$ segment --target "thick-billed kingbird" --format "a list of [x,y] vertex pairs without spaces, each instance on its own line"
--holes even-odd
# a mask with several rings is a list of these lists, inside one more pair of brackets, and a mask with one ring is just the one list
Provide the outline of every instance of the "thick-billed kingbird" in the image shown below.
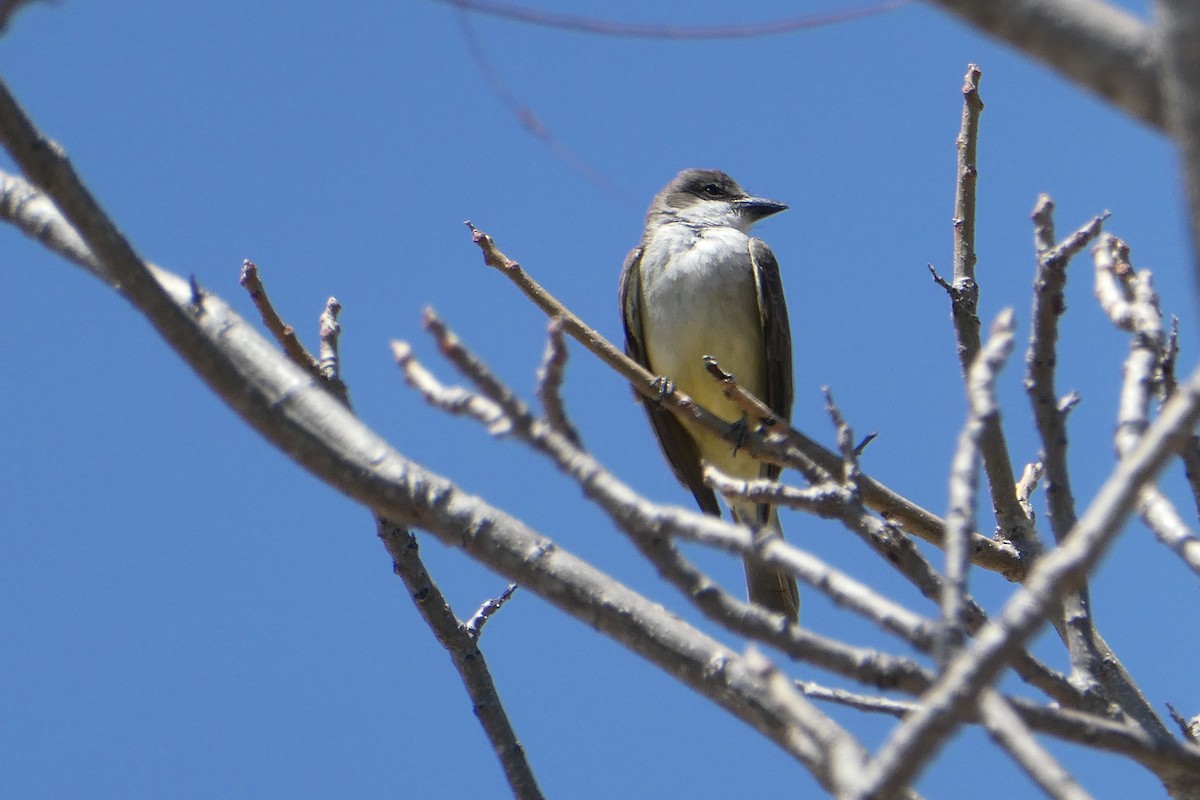
[[[747,235],[753,223],[787,208],[784,204],[748,195],[734,180],[721,171],[692,169],[682,171],[655,197],[648,211],[641,243],[626,258],[619,285],[627,353],[654,374],[665,379],[727,422],[738,423],[743,416],[706,371],[702,357],[709,355],[784,420],[790,420],[793,386],[790,329],[777,261],[765,242]],[[702,481],[702,461],[738,479],[776,478],[780,467],[758,461],[713,434],[681,421],[652,399],[643,402],[660,445],[678,480],[692,492],[702,511],[719,517],[721,513],[715,494]],[[747,558],[745,569],[750,600],[797,622],[800,601],[794,578]],[[757,539],[782,534],[774,507],[735,500],[729,504],[735,519],[753,528]]]

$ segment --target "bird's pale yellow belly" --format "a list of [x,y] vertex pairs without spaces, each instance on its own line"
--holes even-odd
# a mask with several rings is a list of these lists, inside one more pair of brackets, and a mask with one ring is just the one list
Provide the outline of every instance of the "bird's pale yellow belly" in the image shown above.
[[[766,392],[765,346],[762,335],[756,286],[748,253],[748,238],[738,234],[745,243],[741,251],[746,254],[742,262],[719,261],[713,257],[716,248],[729,243],[701,239],[685,254],[676,254],[670,270],[645,283],[644,340],[652,372],[669,378],[677,388],[726,421],[735,422],[742,416],[739,408],[724,397],[719,386],[704,368],[703,356],[713,355],[725,371],[731,372],[742,386],[761,398]],[[743,453],[734,454],[731,444],[689,425],[698,445],[702,458],[727,474],[746,479],[760,476],[761,464]]]

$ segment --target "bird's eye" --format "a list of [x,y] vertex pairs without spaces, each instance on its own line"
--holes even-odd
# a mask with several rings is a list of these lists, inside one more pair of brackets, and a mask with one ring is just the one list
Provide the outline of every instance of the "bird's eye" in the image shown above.
[[702,190],[708,197],[720,197],[723,193],[719,185],[714,183],[710,183],[703,186]]

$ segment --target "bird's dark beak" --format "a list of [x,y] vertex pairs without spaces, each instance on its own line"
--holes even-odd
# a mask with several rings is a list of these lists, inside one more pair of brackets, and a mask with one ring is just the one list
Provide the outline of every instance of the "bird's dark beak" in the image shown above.
[[758,221],[789,208],[786,204],[762,198],[752,197],[733,200],[735,206],[753,221]]

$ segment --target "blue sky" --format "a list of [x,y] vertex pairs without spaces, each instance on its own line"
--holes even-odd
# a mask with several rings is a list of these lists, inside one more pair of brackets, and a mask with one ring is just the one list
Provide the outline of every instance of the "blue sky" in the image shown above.
[[[485,269],[461,221],[471,219],[582,317],[617,339],[616,277],[652,194],[683,166],[722,167],[751,191],[792,205],[757,229],[780,259],[796,339],[796,424],[830,442],[819,387],[830,386],[855,429],[878,432],[863,467],[932,510],[944,509],[947,462],[965,410],[944,293],[929,280],[927,263],[948,274],[960,84],[969,61],[984,69],[978,240],[984,322],[1012,305],[1020,326],[1018,353],[1001,381],[1011,451],[1023,464],[1038,452],[1020,379],[1033,264],[1029,213],[1040,191],[1055,198],[1060,235],[1107,208],[1139,267],[1153,268],[1165,311],[1180,318],[1183,365],[1196,363],[1196,318],[1173,154],[1165,139],[923,4],[854,22],[755,40],[682,42],[605,38],[474,16],[472,24],[496,73],[605,187],[515,123],[470,54],[457,11],[436,2],[330,4],[241,2],[100,4],[76,1],[25,10],[0,43],[0,73],[46,133],[55,138],[143,255],[199,282],[254,316],[236,281],[242,258],[256,260],[278,307],[311,345],[326,296],[343,302],[343,369],[359,414],[408,456],[448,476],[708,630],[571,484],[518,445],[428,409],[400,380],[386,345],[403,338],[446,380],[457,383],[419,327],[422,308],[432,306],[517,389],[531,391],[546,322],[501,276]],[[508,791],[450,664],[409,603],[364,511],[303,473],[217,401],[119,296],[10,231],[0,233],[0,270],[7,302],[0,487],[4,553],[0,569],[0,773],[13,797],[501,797]],[[514,724],[550,797],[725,796],[812,787],[808,774],[753,731],[530,594],[519,592],[485,632],[483,644]],[[1099,627],[1157,707],[1200,708],[1192,672],[1198,649],[1165,615],[1195,588],[1195,577],[1133,524],[1092,582]],[[1084,501],[1110,470],[1117,387],[1126,346],[1091,299],[1091,265],[1084,258],[1071,271],[1059,386],[1084,397],[1070,420],[1076,496]],[[690,503],[666,468],[625,385],[575,347],[565,394],[586,443],[617,474],[658,500]],[[988,798],[1031,794],[1031,785],[974,730],[957,738],[919,784],[930,796]],[[926,614],[932,610],[846,531],[785,514],[788,537]],[[607,3],[608,19],[696,24],[775,19],[844,5],[758,2],[736,17],[727,3]],[[503,580],[424,536],[426,561],[462,617],[505,587]],[[1158,782],[1137,767],[1050,743],[1097,797],[1156,796]],[[806,591],[804,624],[863,645],[898,645]],[[830,709],[872,746],[893,723]],[[997,608],[1013,588],[985,574],[972,587],[986,607]],[[731,559],[696,552],[697,561],[736,588],[742,568]],[[1189,519],[1194,511],[1175,467],[1165,485]],[[1043,635],[1037,651],[1061,669],[1062,649]],[[806,665],[791,666],[796,676],[843,685]],[[556,9],[594,14],[594,4],[568,2]]]

